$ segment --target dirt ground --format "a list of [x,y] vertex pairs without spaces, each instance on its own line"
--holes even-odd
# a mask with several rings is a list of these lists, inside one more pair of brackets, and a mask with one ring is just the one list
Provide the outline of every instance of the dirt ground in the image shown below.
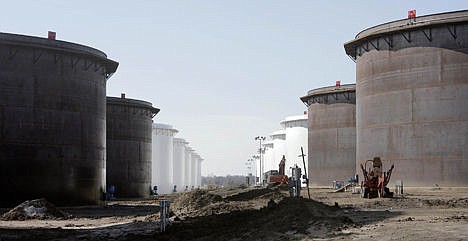
[[[335,193],[328,189],[310,188],[312,200],[307,198],[307,190],[301,191],[305,198],[288,198],[286,190],[277,188],[264,189],[239,187],[206,191],[200,190],[160,198],[171,200],[171,211],[170,224],[164,233],[159,232],[159,200],[122,200],[110,202],[100,207],[84,207],[60,208],[68,217],[15,220],[0,219],[0,241],[13,240],[468,240],[468,188],[406,188],[404,196],[390,199],[362,199],[359,194],[348,192]],[[10,209],[1,209],[0,214],[6,214]]]

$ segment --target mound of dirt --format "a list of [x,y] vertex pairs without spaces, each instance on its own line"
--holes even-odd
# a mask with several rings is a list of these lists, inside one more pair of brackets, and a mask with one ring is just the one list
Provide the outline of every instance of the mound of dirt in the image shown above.
[[256,189],[240,193],[226,197],[225,200],[230,201],[243,201],[248,200],[264,195],[268,193],[275,192],[271,189],[267,188],[262,188],[264,189]]
[[308,237],[328,237],[338,232],[342,229],[354,225],[353,221],[344,215],[340,208],[329,206],[322,203],[307,199],[286,197],[278,203],[271,201],[268,206],[259,210],[248,209],[230,212],[218,215],[203,216],[196,219],[192,219],[187,222],[179,223],[169,226],[168,231],[160,236],[161,240],[180,240],[190,236],[192,239],[209,240],[289,240],[293,237],[294,240],[299,240]]
[[269,200],[276,202],[280,202],[285,196],[278,191],[270,189],[257,189],[239,193],[227,197],[223,199],[220,195],[213,194],[203,190],[198,190],[183,194],[174,199],[171,205],[171,210],[178,218],[183,220],[189,218],[222,214],[249,209],[258,209],[267,206]]
[[38,219],[63,219],[71,216],[55,207],[55,205],[49,202],[45,199],[37,199],[33,200],[29,200],[24,202],[2,215],[3,220],[17,220]]
[[208,191],[202,190],[195,190],[190,192],[184,193],[177,197],[173,202],[170,207],[174,214],[181,218],[195,216],[200,216],[200,210],[209,205],[219,202],[223,202],[223,198],[221,196],[209,193]]

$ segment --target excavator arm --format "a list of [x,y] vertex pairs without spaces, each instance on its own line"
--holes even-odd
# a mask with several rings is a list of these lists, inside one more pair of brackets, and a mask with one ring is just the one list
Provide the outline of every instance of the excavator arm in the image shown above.
[[388,172],[387,173],[387,174],[384,181],[384,186],[385,186],[389,183],[392,172],[394,168],[394,165],[392,165]]
[[368,179],[368,174],[365,168],[361,162],[360,166],[363,173],[364,179],[364,181],[367,181]]

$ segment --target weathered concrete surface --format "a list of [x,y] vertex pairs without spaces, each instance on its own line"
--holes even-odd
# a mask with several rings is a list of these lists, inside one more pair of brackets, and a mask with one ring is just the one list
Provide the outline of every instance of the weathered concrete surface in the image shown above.
[[[383,162],[386,170],[392,162],[396,167],[391,180],[403,180],[406,186],[432,186],[436,184],[444,186],[468,186],[468,180],[468,47],[468,11],[456,13],[458,21],[446,23],[442,15],[437,15],[438,19],[424,18],[429,24],[403,26],[399,31],[383,31],[382,25],[375,36],[371,30],[365,31],[366,35],[346,45],[347,53],[357,58],[357,108],[356,112],[357,122],[357,166],[364,161],[378,155],[389,162]],[[409,20],[402,20],[392,25],[405,23]],[[385,41],[392,39],[391,46]],[[376,48],[378,42],[380,47]]]
[[11,206],[29,199],[44,198],[58,205],[97,204],[101,198],[105,183],[105,166],[106,148],[105,144],[106,108],[106,79],[116,70],[118,63],[107,59],[105,54],[100,51],[84,46],[65,42],[33,37],[0,33],[0,187],[1,191],[0,206]]
[[114,185],[116,188],[116,197],[136,198],[149,197],[151,186],[151,168],[152,146],[152,118],[160,109],[153,108],[151,103],[138,100],[111,97],[107,97],[107,127],[107,144],[106,178],[107,186]]
[[308,106],[308,171],[311,185],[330,186],[334,180],[341,181],[346,181],[355,175],[356,151],[355,85],[346,85],[341,87],[328,87],[309,91],[308,95],[300,99]]

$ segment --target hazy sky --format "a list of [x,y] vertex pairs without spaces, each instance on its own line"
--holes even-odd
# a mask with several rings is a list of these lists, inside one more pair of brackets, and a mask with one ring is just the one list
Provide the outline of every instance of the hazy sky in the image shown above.
[[245,161],[254,154],[257,147],[254,137],[258,135],[266,135],[280,128],[279,121],[290,115],[300,114],[307,108],[298,98],[305,95],[308,90],[334,84],[337,79],[347,83],[355,83],[355,64],[344,52],[343,43],[352,39],[361,30],[382,23],[407,17],[407,10],[416,9],[418,16],[447,11],[462,10],[468,7],[467,1],[418,0],[366,1],[318,1],[240,0],[224,1],[220,0],[204,1],[154,1],[39,0],[21,1],[3,1],[0,17],[0,32],[4,32],[46,37],[48,30],[57,31],[57,39],[83,44],[102,50],[112,59],[120,63],[118,70],[107,83],[107,96],[118,96],[124,91],[127,97],[149,101],[162,110],[153,121],[172,124],[179,132],[178,137],[188,140],[193,148],[205,159],[202,165],[202,175],[246,174]]

